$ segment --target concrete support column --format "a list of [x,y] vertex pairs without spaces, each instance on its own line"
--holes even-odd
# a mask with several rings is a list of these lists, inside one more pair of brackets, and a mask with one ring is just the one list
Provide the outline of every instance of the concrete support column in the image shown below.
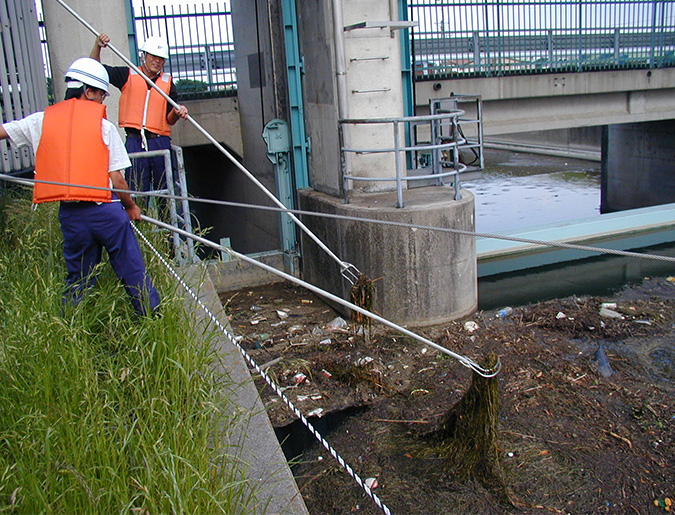
[[[401,67],[400,30],[393,30],[386,24],[397,21],[398,12],[392,12],[389,0],[359,0],[349,2],[343,10],[344,14],[343,25],[349,29],[344,33],[345,57],[346,61],[348,118],[356,119],[393,118],[402,117],[404,113]],[[346,126],[348,146],[361,149],[392,149],[396,143],[392,124]],[[394,177],[396,173],[395,155],[389,152],[370,154],[350,154],[351,175],[361,177]],[[366,191],[391,190],[395,188],[395,182],[358,182],[352,187]],[[398,138],[399,146],[405,146],[405,135],[402,125]],[[383,24],[383,28],[360,28],[364,23]]]
[[675,120],[666,120],[653,122],[622,124],[606,126],[603,133],[601,191],[601,213],[610,212],[675,202]]
[[[63,100],[65,93],[64,73],[75,59],[82,57],[88,57],[96,37],[59,3],[54,1],[43,2],[47,36],[49,45],[55,100]],[[69,0],[68,5],[81,17],[97,30],[108,35],[116,49],[129,58],[129,50],[126,13],[123,1],[113,1],[102,4],[88,0]],[[116,124],[118,118],[119,92],[114,88],[110,88],[111,97],[106,100],[107,118]],[[103,49],[102,60],[105,64],[122,67],[125,63],[109,50]]]
[[[374,311],[397,323],[420,326],[447,322],[472,313],[477,308],[477,273],[475,237],[363,222],[313,217],[304,217],[303,221],[331,248],[343,259],[353,264],[370,279],[375,279]],[[451,188],[445,187],[414,188],[406,193],[406,208],[396,209],[394,192],[365,194],[355,197],[352,203],[346,204],[331,196],[310,190],[303,190],[299,196],[301,209],[324,213],[470,231],[474,231],[474,196],[468,191],[462,190],[462,199],[454,202]],[[311,241],[303,236],[303,272],[305,280],[345,298],[349,298],[350,284],[340,276],[337,264]]]

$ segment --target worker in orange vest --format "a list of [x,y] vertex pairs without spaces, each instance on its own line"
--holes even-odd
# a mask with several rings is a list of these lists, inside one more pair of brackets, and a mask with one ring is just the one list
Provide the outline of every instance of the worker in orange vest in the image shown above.
[[114,125],[105,118],[104,100],[108,95],[109,80],[107,72],[100,63],[90,58],[81,58],[72,63],[65,75],[67,86],[65,100],[46,108],[44,112],[34,113],[20,120],[11,121],[0,126],[0,140],[9,139],[14,146],[31,145],[36,156],[33,202],[37,204],[45,202],[60,202],[59,219],[63,237],[63,251],[67,269],[66,286],[62,302],[76,304],[81,300],[84,290],[96,283],[96,267],[101,260],[103,247],[107,252],[110,263],[131,298],[133,307],[138,314],[145,315],[157,312],[160,298],[148,275],[130,220],[140,221],[141,211],[128,192],[111,192],[108,188],[129,190],[122,171],[131,165],[120,136]]
[[[171,127],[180,119],[187,119],[189,110],[184,106],[174,107],[159,93],[146,82],[144,78],[129,67],[115,67],[104,65],[110,77],[110,83],[122,91],[119,108],[119,126],[124,128],[126,135],[126,148],[129,153],[171,148]],[[141,47],[142,54],[140,70],[175,102],[178,97],[171,75],[162,71],[166,60],[169,56],[168,44],[162,38],[153,36],[146,39]],[[138,191],[160,190],[167,188],[164,159],[159,157],[136,159],[132,169],[127,178],[131,189]],[[111,38],[101,33],[97,38],[90,54],[91,58],[100,61],[101,48],[106,48]]]

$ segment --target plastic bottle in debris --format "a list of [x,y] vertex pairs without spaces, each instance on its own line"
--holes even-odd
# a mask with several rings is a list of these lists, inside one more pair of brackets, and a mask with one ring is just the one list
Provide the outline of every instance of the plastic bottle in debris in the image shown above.
[[497,318],[502,318],[502,319],[507,317],[513,312],[512,308],[507,306],[499,310],[496,315]]

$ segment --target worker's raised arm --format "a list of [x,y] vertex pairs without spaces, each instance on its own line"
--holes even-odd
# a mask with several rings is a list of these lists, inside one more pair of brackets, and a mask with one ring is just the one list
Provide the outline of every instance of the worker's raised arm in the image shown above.
[[108,43],[110,42],[110,38],[105,34],[101,33],[96,39],[94,45],[92,49],[89,57],[98,61],[100,60],[101,49],[107,47]]

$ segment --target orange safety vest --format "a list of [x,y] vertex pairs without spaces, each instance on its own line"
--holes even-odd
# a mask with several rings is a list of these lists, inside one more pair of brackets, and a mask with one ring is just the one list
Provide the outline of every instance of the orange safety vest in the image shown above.
[[[145,129],[156,134],[170,136],[171,128],[167,120],[167,101],[153,88],[148,86],[147,82],[137,73],[129,68],[129,76],[122,89],[119,106],[119,126],[134,128],[140,130]],[[155,83],[165,94],[169,95],[171,88],[171,75],[161,72]]]
[[[92,186],[106,188],[110,187],[108,170],[109,160],[109,150],[103,140],[102,131],[102,122],[106,112],[105,106],[93,101],[74,98],[59,102],[45,109],[40,140],[36,154],[35,179],[49,181]],[[108,191],[61,185],[46,184],[36,182],[34,187],[33,202],[38,203],[57,201],[84,201],[111,202],[112,194]]]

